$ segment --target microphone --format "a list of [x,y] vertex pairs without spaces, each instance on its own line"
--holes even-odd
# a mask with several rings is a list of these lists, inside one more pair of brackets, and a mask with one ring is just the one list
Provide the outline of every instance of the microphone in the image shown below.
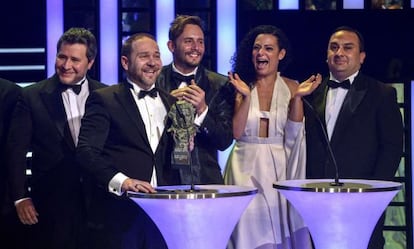
[[330,182],[330,186],[342,186],[345,184],[339,181],[339,171],[337,163],[331,146],[327,132],[324,126],[324,124],[320,118],[319,115],[310,103],[304,98],[302,98],[303,101],[308,108],[309,108],[319,124],[324,136],[324,139],[327,146],[329,157],[335,168],[335,175],[334,182]]

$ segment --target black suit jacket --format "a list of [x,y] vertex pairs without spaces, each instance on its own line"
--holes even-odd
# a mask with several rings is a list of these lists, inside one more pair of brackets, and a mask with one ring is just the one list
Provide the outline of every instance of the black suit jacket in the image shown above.
[[21,88],[13,82],[0,78],[0,214],[8,213],[14,209],[14,206],[10,200],[8,193],[9,186],[7,178],[8,172],[6,165],[6,155],[5,151],[6,147],[6,141],[9,129],[11,115],[16,103],[21,90]]
[[[47,244],[55,248],[77,248],[76,242],[79,235],[74,232],[80,229],[84,213],[84,197],[82,188],[80,168],[75,159],[75,146],[69,131],[69,127],[61,94],[62,90],[58,76],[54,76],[22,89],[22,96],[19,100],[13,113],[7,145],[7,152],[9,156],[8,164],[11,186],[11,194],[14,201],[26,197],[31,197],[39,216],[39,223],[31,227],[38,233],[34,237],[41,247],[45,248]],[[28,164],[25,154],[29,151],[33,152],[30,165],[32,175],[30,179],[30,193],[27,189],[28,180],[25,175]],[[90,92],[106,85],[88,78]],[[64,242],[68,237],[71,243]],[[49,235],[53,232],[53,236]]]
[[[105,188],[116,173],[121,172],[130,177],[149,182],[152,174],[153,164],[156,168],[158,185],[174,184],[178,184],[179,181],[170,166],[169,154],[166,154],[168,149],[171,149],[171,138],[167,132],[167,124],[161,137],[159,145],[155,154],[152,151],[146,133],[144,123],[128,86],[129,83],[120,83],[120,84],[112,86],[96,91],[89,96],[86,106],[86,112],[82,122],[81,132],[79,136],[78,149],[78,158],[84,168],[96,179],[98,184]],[[159,91],[160,95],[168,111],[170,107],[176,99],[164,91]]]
[[[69,129],[59,86],[59,78],[55,75],[50,78],[37,83],[23,89],[22,98],[19,100],[12,118],[9,138],[8,139],[9,166],[11,174],[12,183],[12,196],[14,200],[20,199],[28,196],[25,185],[26,181],[25,170],[27,165],[26,158],[26,152],[32,151],[31,168],[32,172],[31,187],[34,191],[52,187],[55,188],[54,183],[57,183],[63,179],[50,179],[51,177],[62,178],[61,172],[62,165],[76,165],[75,160],[75,146],[73,140],[70,135],[66,133]],[[88,78],[89,86],[91,92],[106,85]]]
[[[227,77],[208,70],[200,65],[195,76],[195,82],[205,91],[205,101],[209,108],[205,119],[199,128],[195,138],[195,148],[192,154],[194,170],[194,174],[193,178],[197,184],[223,184],[223,179],[221,173],[221,169],[218,163],[217,149],[222,151],[229,147],[233,141],[232,124],[232,120],[234,109],[234,88],[228,81]],[[168,92],[178,88],[180,83],[172,79],[172,64],[163,67],[161,74],[158,78],[156,85]],[[192,178],[187,169],[181,169],[181,174],[182,182],[186,184],[190,184]]]
[[[171,168],[171,161],[170,157],[173,144],[171,134],[167,133],[168,123],[166,125],[155,154],[151,148],[146,133],[145,127],[138,108],[130,90],[129,83],[124,82],[94,92],[90,95],[86,104],[86,109],[81,128],[77,150],[77,158],[90,177],[96,187],[91,190],[93,197],[89,207],[90,213],[89,218],[91,223],[98,230],[103,228],[98,237],[105,233],[111,233],[109,240],[119,245],[114,247],[107,245],[106,248],[121,248],[119,239],[127,232],[131,233],[131,229],[137,229],[134,233],[140,233],[144,241],[144,232],[138,230],[144,227],[148,230],[152,225],[148,223],[148,219],[139,207],[124,195],[119,197],[108,191],[108,184],[117,172],[121,172],[129,177],[150,182],[154,164],[155,166],[158,185],[176,185],[180,183],[178,172]],[[175,101],[174,97],[161,90],[159,93],[168,111]],[[157,236],[154,232],[151,237]],[[101,241],[103,238],[96,239]]]
[[[396,99],[396,93],[395,89],[359,72],[346,96],[333,131],[330,143],[338,165],[340,178],[392,180],[397,169],[403,152],[403,127],[401,115]],[[323,137],[322,131],[313,114],[306,110],[307,168],[307,178],[335,178],[334,169],[326,149],[326,143]],[[328,88],[326,83],[328,79],[326,79],[310,97],[313,107],[317,112],[325,127],[325,110],[326,96]]]

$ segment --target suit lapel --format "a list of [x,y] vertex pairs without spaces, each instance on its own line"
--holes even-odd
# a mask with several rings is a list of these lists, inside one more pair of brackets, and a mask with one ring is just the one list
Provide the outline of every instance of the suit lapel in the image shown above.
[[[44,104],[50,117],[54,122],[58,132],[59,136],[63,137],[69,146],[71,148],[75,149],[75,147],[68,123],[66,113],[61,94],[61,91],[59,87],[60,82],[57,76],[55,74],[45,85],[45,86],[39,93],[40,97]],[[88,83],[90,91],[92,91],[99,88],[100,86],[97,81],[92,80],[88,76]]]
[[168,112],[171,107],[175,102],[177,99],[163,89],[156,87],[156,88],[158,91],[160,96],[163,103],[166,108],[167,112],[168,114]]
[[65,140],[71,148],[75,148],[73,140],[69,132],[65,133],[70,130],[67,122],[67,118],[61,95],[61,92],[59,88],[59,81],[57,77],[53,76],[49,82],[45,85],[44,89],[40,91],[40,98],[42,99],[51,119],[53,120],[57,129],[59,135],[65,138]]
[[323,121],[324,129],[326,130],[325,114],[326,106],[326,99],[328,88],[326,82],[328,81],[326,81],[315,91],[314,98],[314,104],[316,111],[318,114],[320,120]]
[[89,89],[90,93],[91,92],[97,89],[104,87],[105,85],[97,81],[92,79],[87,76],[88,83]]
[[347,125],[354,114],[367,93],[367,89],[365,85],[363,80],[358,75],[355,79],[352,85],[345,98],[337,119],[331,140],[333,142],[340,138],[337,138],[343,134],[345,129],[346,129]]
[[119,91],[114,92],[115,96],[114,96],[117,100],[123,107],[127,114],[133,122],[137,128],[141,137],[148,145],[149,147],[149,142],[147,136],[146,137],[145,125],[143,121],[140,113],[133,97],[131,94],[130,89],[126,84],[129,84],[125,82],[123,82],[119,84]]
[[178,88],[178,85],[176,81],[172,78],[172,63],[168,65],[163,67],[162,72],[158,77],[156,84],[156,87],[162,89],[163,89],[167,92],[170,92],[175,89]]
[[200,64],[197,70],[197,74],[195,79],[196,83],[205,93],[205,100],[207,104],[210,103],[210,102],[214,95],[217,91],[213,90],[211,90],[211,87],[209,77],[212,75],[201,65]]

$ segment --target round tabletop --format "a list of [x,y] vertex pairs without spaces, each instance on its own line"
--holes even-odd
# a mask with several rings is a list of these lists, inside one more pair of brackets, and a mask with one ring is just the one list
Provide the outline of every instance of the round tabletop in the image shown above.
[[330,179],[302,179],[298,180],[288,180],[275,182],[273,185],[274,188],[282,190],[290,190],[310,192],[346,193],[363,192],[378,192],[391,191],[398,190],[402,188],[402,184],[397,182],[376,180],[354,179],[340,179],[339,182],[341,184],[336,184],[334,180]]
[[128,191],[126,196],[133,198],[161,199],[208,199],[215,198],[232,197],[239,196],[252,195],[257,193],[257,189],[252,187],[232,185],[195,185],[192,189],[190,185],[177,185],[175,186],[160,186],[156,188],[157,192],[155,193],[148,193],[134,192]]

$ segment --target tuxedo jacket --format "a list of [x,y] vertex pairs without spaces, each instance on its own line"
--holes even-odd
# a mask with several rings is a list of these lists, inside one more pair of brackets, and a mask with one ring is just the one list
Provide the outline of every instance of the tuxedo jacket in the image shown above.
[[[141,115],[127,82],[122,83],[98,90],[92,93],[87,100],[85,114],[82,120],[81,130],[77,150],[77,157],[82,166],[87,171],[88,178],[94,185],[91,202],[89,208],[89,222],[96,228],[102,227],[106,233],[111,233],[112,239],[116,241],[135,227],[145,226],[144,223],[148,221],[143,211],[131,200],[125,194],[119,197],[108,190],[108,183],[119,171],[128,177],[144,181],[150,182],[154,165],[156,172],[158,185],[178,185],[180,181],[177,170],[171,168],[171,152],[173,144],[173,139],[171,134],[167,132],[168,124],[167,122],[155,153],[152,151]],[[158,92],[166,108],[167,112],[176,99],[165,91],[159,90]],[[140,219],[140,225],[135,224]],[[112,248],[108,244],[106,248]]]
[[[7,145],[9,177],[11,184],[11,194],[13,201],[30,196],[39,214],[39,223],[32,226],[36,246],[46,248],[77,248],[79,235],[77,231],[81,229],[83,220],[85,195],[83,195],[80,168],[75,159],[75,145],[71,136],[62,97],[62,88],[58,76],[54,76],[22,89],[22,95],[17,104],[12,116]],[[89,91],[106,86],[104,84],[88,78]],[[26,175],[27,165],[31,170],[31,177],[27,180]],[[26,155],[29,151],[33,153],[29,164],[26,158]],[[31,191],[26,191],[29,184]]]
[[[155,154],[153,152],[151,148],[147,137],[144,123],[135,101],[126,82],[125,82],[96,91],[90,95],[86,104],[86,110],[82,122],[78,145],[78,158],[82,165],[96,180],[99,185],[105,188],[116,173],[121,172],[129,177],[145,181],[150,182],[154,164],[156,171],[158,185],[174,184],[178,184],[176,176],[170,166],[169,154],[166,154],[168,149],[172,147],[171,136],[167,133],[168,123],[166,125]],[[171,106],[175,101],[174,97],[163,91],[159,91],[162,100],[168,112]]]
[[[189,171],[181,170],[181,176],[183,183],[187,184],[191,183],[191,178],[193,178],[197,184],[223,184],[223,178],[221,174],[221,169],[218,160],[217,150],[223,151],[231,145],[233,140],[232,125],[232,121],[234,109],[234,89],[225,76],[218,74],[207,69],[200,65],[195,76],[195,81],[198,86],[204,90],[205,94],[205,100],[208,107],[208,112],[203,122],[196,133],[195,142],[195,148],[192,153],[193,163],[193,176],[190,175]],[[172,64],[163,67],[162,71],[157,80],[156,85],[168,92],[178,88],[180,82],[174,80],[173,76]]]
[[[32,157],[30,165],[32,173],[32,177],[30,181],[31,188],[36,194],[38,189],[39,191],[51,188],[57,190],[53,184],[57,184],[61,190],[72,186],[61,186],[67,178],[68,184],[71,182],[69,178],[74,174],[73,169],[78,167],[75,161],[75,146],[70,133],[61,93],[60,83],[58,78],[55,74],[54,76],[25,88],[23,88],[22,95],[18,102],[11,121],[10,134],[8,140],[8,147],[9,159],[8,164],[10,169],[12,182],[12,195],[15,200],[28,196],[25,185],[26,181],[25,171],[27,166],[26,155],[28,151],[32,151]],[[90,93],[94,90],[106,86],[98,81],[88,78]],[[64,167],[70,165],[71,170]],[[64,173],[69,173],[69,175],[60,175]],[[42,196],[47,198],[52,196]]]
[[[396,98],[396,93],[395,89],[363,74],[359,73],[356,77],[343,102],[331,137],[330,144],[338,166],[339,178],[392,180],[399,165],[403,150],[403,129],[402,118]],[[309,98],[316,115],[309,108],[305,108],[306,119],[305,123],[307,144],[307,178],[335,178],[335,169],[327,151],[327,143],[316,117],[322,120],[323,126],[326,131],[325,112],[326,97],[328,89],[327,84],[328,79],[325,79]]]
[[6,152],[5,154],[7,136],[9,129],[10,121],[12,112],[17,102],[18,97],[20,93],[21,89],[18,85],[13,82],[0,78],[0,214],[11,211],[11,208],[14,209],[14,206],[10,200],[8,193],[9,185],[7,180],[8,172],[6,165]]

